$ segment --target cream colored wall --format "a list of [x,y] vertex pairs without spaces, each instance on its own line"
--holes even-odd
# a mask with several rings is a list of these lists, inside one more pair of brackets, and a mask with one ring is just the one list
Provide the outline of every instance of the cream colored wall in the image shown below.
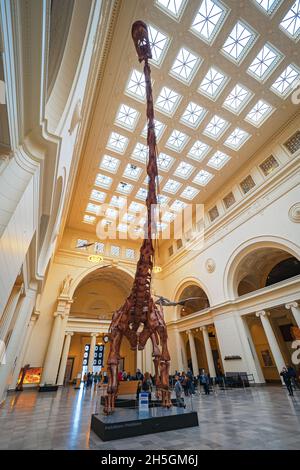
[[[251,325],[250,328],[251,333],[260,363],[265,379],[271,381],[279,379],[279,375],[276,367],[275,362],[273,357],[265,334],[262,326],[257,322]],[[274,366],[272,367],[265,367],[261,354],[263,350],[268,350],[273,358],[273,362]]]

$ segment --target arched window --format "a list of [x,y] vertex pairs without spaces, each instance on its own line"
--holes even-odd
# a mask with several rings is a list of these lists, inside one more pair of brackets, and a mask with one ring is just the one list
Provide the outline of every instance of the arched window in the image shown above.
[[195,285],[190,285],[185,287],[180,296],[178,300],[190,299],[181,307],[180,314],[182,317],[207,308],[210,306],[208,298],[206,294],[203,289],[199,286]]

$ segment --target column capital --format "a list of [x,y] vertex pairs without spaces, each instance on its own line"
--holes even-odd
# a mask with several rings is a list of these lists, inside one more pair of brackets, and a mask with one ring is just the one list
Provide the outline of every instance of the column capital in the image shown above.
[[68,336],[72,337],[74,334],[74,332],[67,331],[66,330],[65,335]]
[[90,336],[93,337],[98,337],[99,335],[99,333],[91,333]]
[[207,331],[207,327],[208,326],[204,325],[200,327],[200,330],[203,331]]
[[56,318],[57,317],[62,317],[60,318],[64,319],[65,315],[63,311],[55,311],[53,316]]
[[266,317],[270,315],[270,313],[264,310],[262,310],[257,312],[256,313],[256,317]]
[[291,302],[290,302],[286,304],[285,303],[285,307],[286,309],[299,308],[299,304],[295,301]]

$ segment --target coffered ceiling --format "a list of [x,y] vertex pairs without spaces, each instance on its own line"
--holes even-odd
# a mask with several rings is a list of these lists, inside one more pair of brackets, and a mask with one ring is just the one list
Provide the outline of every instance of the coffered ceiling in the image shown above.
[[[299,39],[300,35],[300,1],[278,0],[222,0],[122,0],[97,100],[96,108],[83,153],[68,221],[70,227],[95,233],[96,224],[115,224],[121,232],[130,224],[143,226],[143,216],[138,211],[144,204],[147,188],[145,165],[147,154],[146,140],[145,91],[142,66],[138,62],[131,36],[131,25],[139,18],[147,23],[152,44],[153,58],[151,62],[158,148],[160,202],[168,204],[170,208],[162,218],[160,230],[173,218],[173,213],[185,204],[204,202],[222,187],[225,182],[298,110],[291,100],[291,93],[300,75]],[[121,203],[126,203],[128,208],[118,221],[117,210]]]

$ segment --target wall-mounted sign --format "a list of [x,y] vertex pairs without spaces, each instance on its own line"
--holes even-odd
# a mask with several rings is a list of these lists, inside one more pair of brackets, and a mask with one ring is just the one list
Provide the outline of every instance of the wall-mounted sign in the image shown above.
[[224,359],[225,360],[240,360],[242,359],[241,356],[237,355],[233,355],[229,356],[225,356]]

